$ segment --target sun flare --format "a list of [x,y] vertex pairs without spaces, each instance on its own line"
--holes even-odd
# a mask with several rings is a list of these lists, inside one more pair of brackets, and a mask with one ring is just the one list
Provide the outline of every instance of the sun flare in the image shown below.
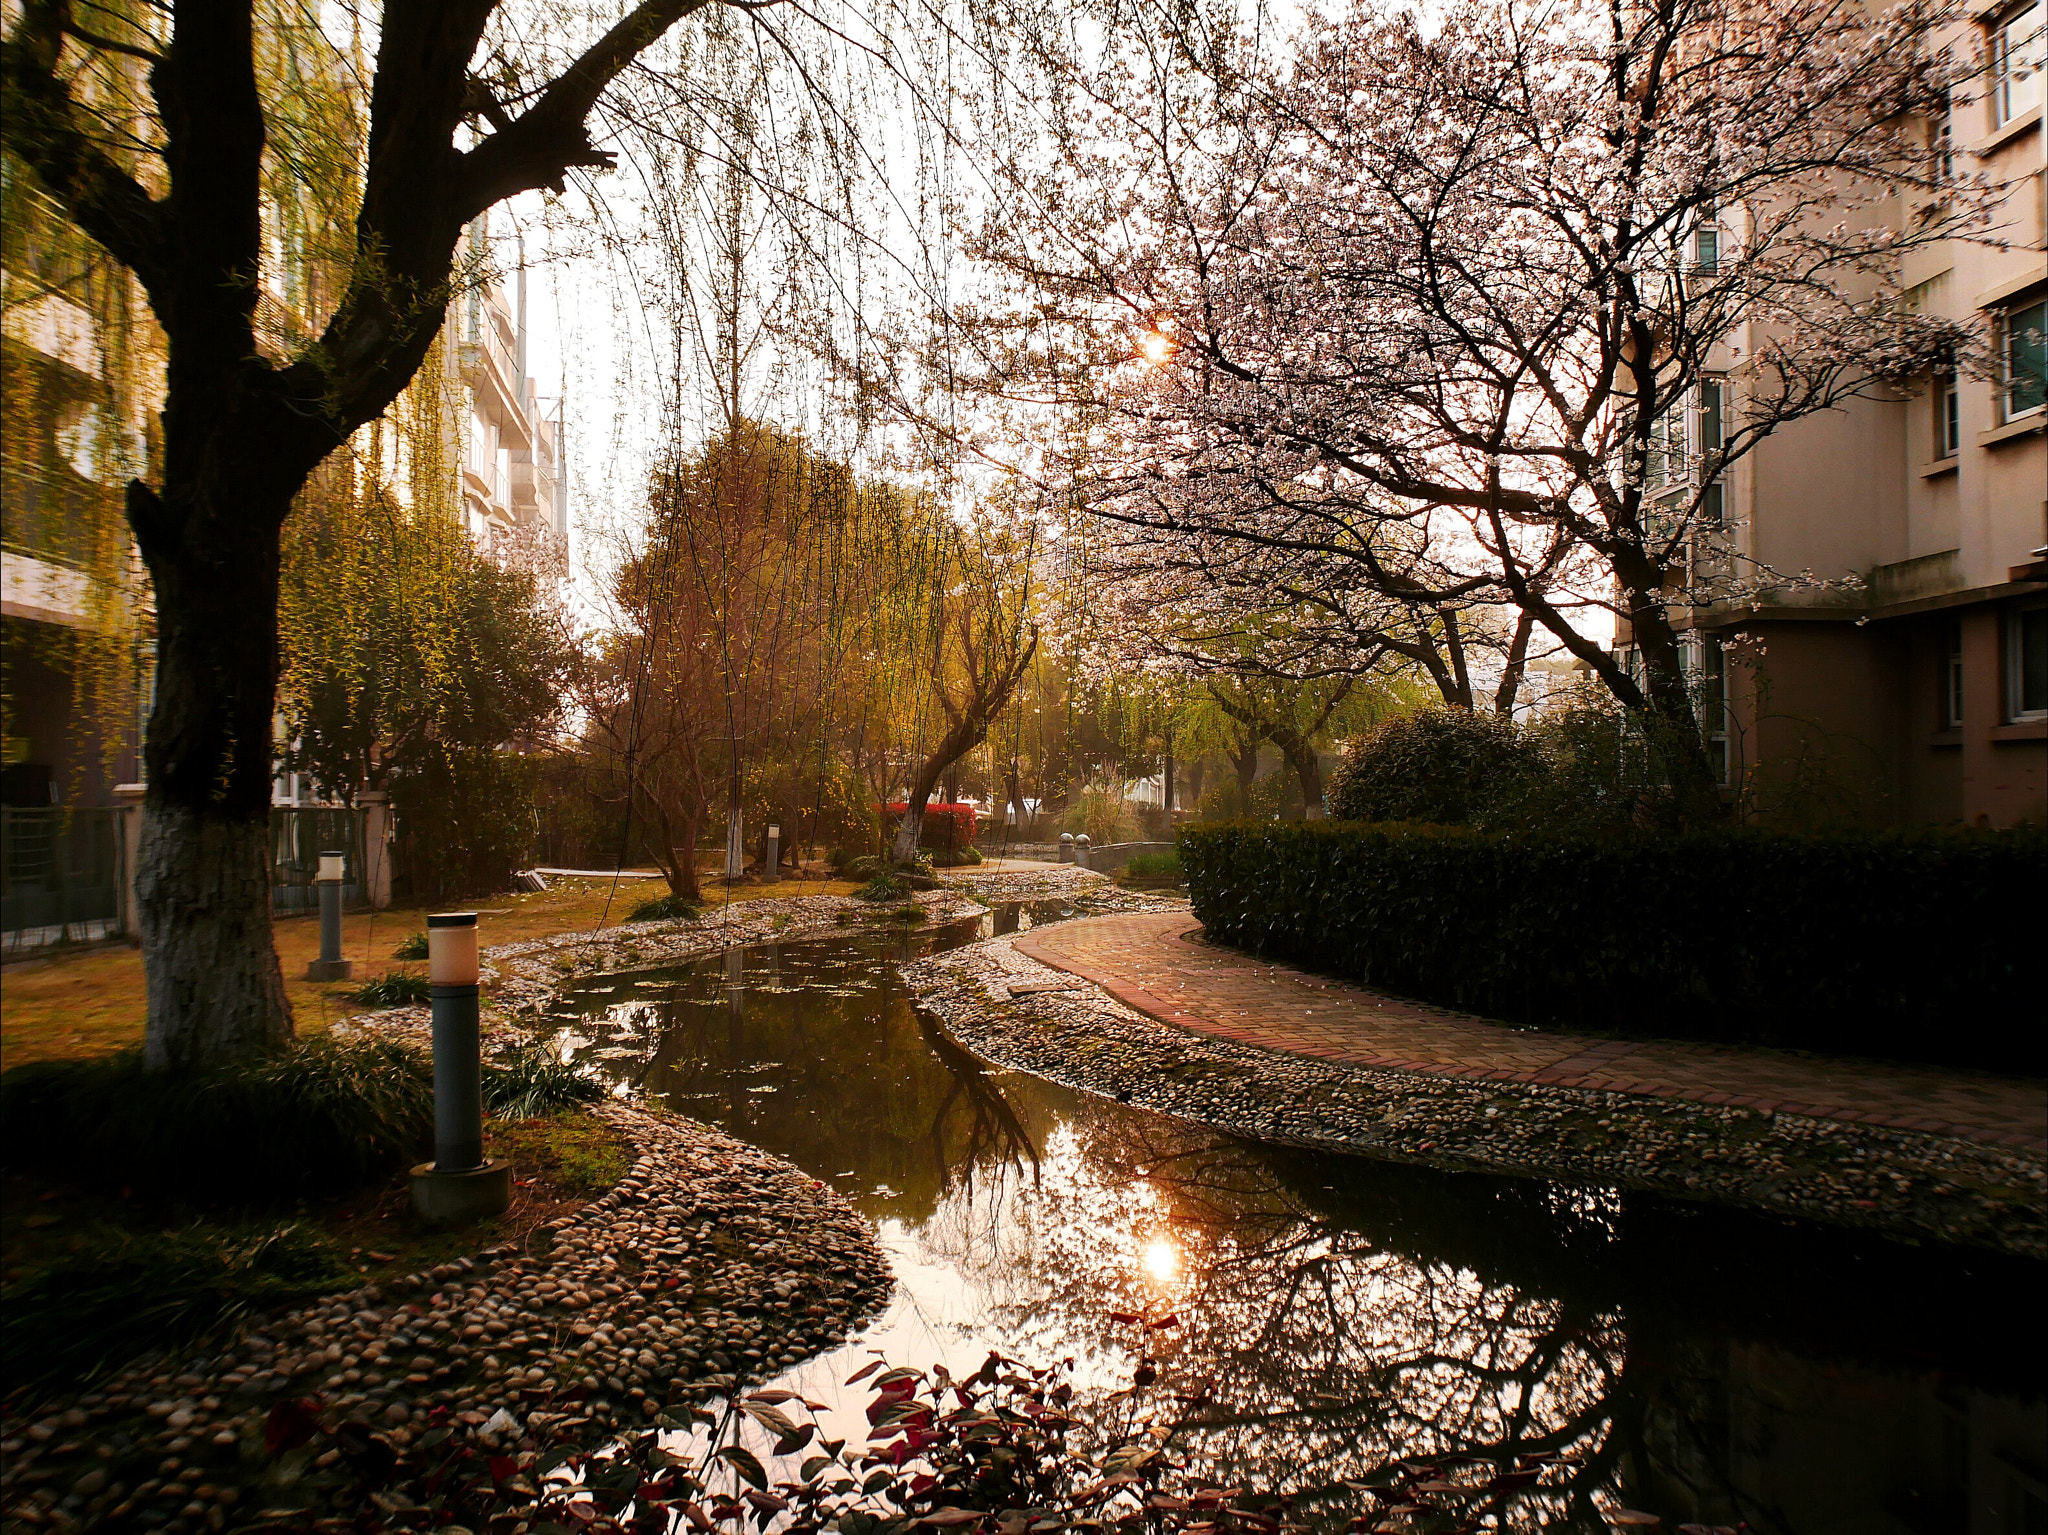
[[1154,1281],[1165,1283],[1177,1278],[1180,1262],[1180,1255],[1177,1248],[1169,1239],[1157,1238],[1148,1243],[1143,1252],[1142,1262],[1147,1273]]

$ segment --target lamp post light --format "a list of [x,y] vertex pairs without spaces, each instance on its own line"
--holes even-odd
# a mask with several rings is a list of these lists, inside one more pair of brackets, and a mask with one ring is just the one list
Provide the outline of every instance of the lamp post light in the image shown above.
[[353,973],[352,962],[342,957],[342,892],[345,881],[346,855],[342,851],[320,853],[315,883],[318,894],[321,944],[319,958],[308,965],[306,980],[319,982],[350,980]]
[[465,1221],[504,1211],[509,1205],[511,1163],[503,1159],[486,1159],[483,1154],[480,1064],[479,955],[476,912],[431,913],[427,920],[435,1109],[434,1160],[412,1168],[411,1187],[416,1211],[431,1221]]
[[764,859],[762,870],[762,879],[767,882],[779,882],[779,825],[771,823],[767,827]]

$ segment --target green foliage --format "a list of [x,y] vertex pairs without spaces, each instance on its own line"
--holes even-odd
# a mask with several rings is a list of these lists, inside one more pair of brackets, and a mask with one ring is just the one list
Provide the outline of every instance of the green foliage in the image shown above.
[[675,895],[670,894],[637,903],[626,919],[630,922],[645,922],[667,920],[693,920],[700,915],[701,909],[697,904]]
[[392,952],[392,958],[403,961],[423,961],[429,958],[429,948],[426,932],[416,931],[406,937]]
[[559,1114],[605,1097],[605,1087],[538,1040],[513,1049],[483,1064],[482,1085],[483,1106],[493,1115],[509,1119],[522,1119]]
[[430,1001],[430,983],[426,976],[411,970],[394,970],[370,980],[356,990],[354,999],[367,1006],[386,1008],[421,1004]]
[[1486,812],[1525,793],[1528,785],[1544,777],[1546,766],[1542,752],[1513,722],[1498,715],[1434,707],[1398,715],[1381,722],[1354,743],[1331,781],[1327,798],[1331,814],[1341,819],[1466,824],[1484,819]]
[[[333,788],[396,787],[408,775],[460,772],[449,765],[495,754],[503,743],[539,734],[559,709],[571,653],[558,611],[531,574],[506,568],[476,549],[459,515],[437,506],[403,507],[384,491],[335,474],[313,482],[287,527],[279,622],[283,661],[278,698],[289,746],[283,763]],[[463,814],[485,813],[494,784],[464,783],[478,792],[462,800]]]
[[299,1224],[245,1228],[198,1223],[158,1235],[103,1231],[81,1252],[41,1270],[0,1294],[0,1366],[10,1390],[78,1382],[153,1349],[187,1344],[260,1311],[360,1283],[324,1236]]
[[909,892],[910,886],[897,874],[885,870],[877,873],[860,888],[854,892],[855,898],[876,902],[901,898]]
[[196,1073],[147,1073],[139,1052],[85,1061],[32,1063],[0,1074],[0,1124],[8,1167],[48,1168],[72,1182],[232,1206],[352,1189],[382,1178],[416,1157],[431,1141],[433,1104],[431,1064],[417,1051],[386,1041],[319,1038],[286,1051]]
[[523,756],[494,749],[447,749],[434,742],[417,754],[412,766],[391,781],[399,838],[396,872],[415,901],[430,902],[506,889],[514,871],[525,863],[535,832],[534,765]]
[[1299,780],[1293,773],[1282,767],[1254,780],[1247,796],[1233,775],[1221,775],[1213,779],[1205,789],[1198,803],[1197,815],[1204,820],[1300,818],[1303,808]]
[[1178,851],[1138,854],[1129,859],[1121,872],[1124,882],[1132,884],[1154,884],[1167,885],[1179,883],[1183,875]]
[[2047,1070],[2032,961],[2048,919],[2048,832],[1950,830],[1792,835],[1729,828],[1660,836],[1512,835],[1397,824],[1243,822],[1183,827],[1178,840],[1196,914],[1219,941],[1334,972],[1385,990],[1498,1017],[1645,1037],[1696,1037],[2033,1072]]
[[518,1167],[540,1173],[563,1190],[596,1195],[614,1187],[625,1174],[629,1164],[629,1147],[612,1127],[588,1112],[575,1109],[493,1121],[490,1132],[492,1154],[510,1158]]

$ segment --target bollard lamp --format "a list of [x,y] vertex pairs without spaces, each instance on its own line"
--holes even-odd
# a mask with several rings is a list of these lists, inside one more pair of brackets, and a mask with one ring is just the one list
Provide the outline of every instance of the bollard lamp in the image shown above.
[[315,884],[318,902],[320,930],[320,953],[317,959],[309,963],[306,975],[308,981],[323,982],[353,979],[353,964],[342,955],[342,891],[346,876],[346,853],[338,851],[325,851],[318,856]]
[[509,1206],[511,1163],[502,1159],[488,1159],[483,1155],[479,999],[480,961],[476,912],[431,913],[427,919],[428,955],[434,1082],[434,1160],[412,1168],[411,1185],[415,1209],[428,1220],[458,1222],[502,1212]]

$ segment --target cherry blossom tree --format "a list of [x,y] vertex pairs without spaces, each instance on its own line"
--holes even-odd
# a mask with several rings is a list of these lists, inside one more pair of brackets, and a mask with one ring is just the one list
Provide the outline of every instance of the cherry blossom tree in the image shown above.
[[[1950,175],[1931,127],[1974,66],[1944,46],[1956,12],[1935,0],[1875,10],[1804,0],[1762,7],[1728,0],[1576,0],[1542,9],[1464,0],[1422,22],[1362,0],[1309,24],[1293,59],[1269,62],[1258,39],[1186,13],[1146,12],[1147,39],[1039,55],[1065,110],[1087,119],[1092,192],[1075,192],[1076,155],[1016,173],[1014,198],[987,225],[979,252],[1031,286],[1038,303],[1072,317],[1071,365],[1045,347],[1044,397],[1090,413],[1087,501],[1165,573],[1238,566],[1272,606],[1318,616],[1313,638],[1333,648],[1386,645],[1388,604],[1407,607],[1409,633],[1443,636],[1445,614],[1502,603],[1579,661],[1666,744],[1675,780],[1702,785],[1707,769],[1682,654],[1687,607],[1809,577],[1748,562],[1721,496],[1727,470],[1776,430],[1972,352],[1977,337],[1913,308],[1901,271],[1910,252],[1953,237],[1987,238],[1994,188]],[[1625,624],[1635,663],[1607,647],[1590,609]]]

